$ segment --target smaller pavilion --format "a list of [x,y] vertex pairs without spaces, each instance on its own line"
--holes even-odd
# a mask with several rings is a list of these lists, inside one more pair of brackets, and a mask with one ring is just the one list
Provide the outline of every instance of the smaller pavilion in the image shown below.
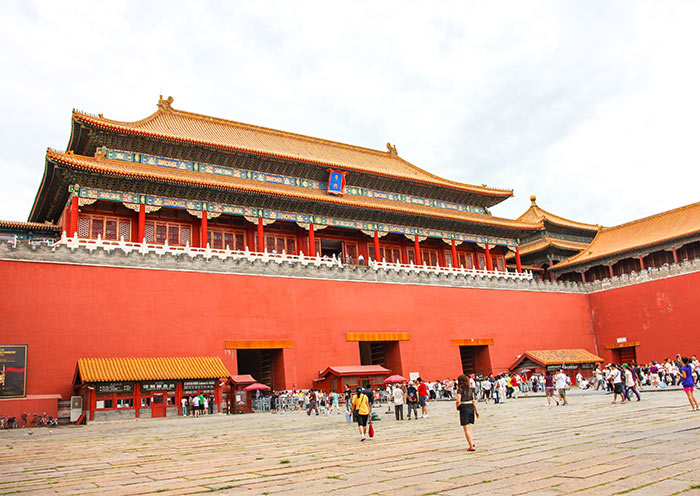
[[563,369],[575,385],[575,376],[579,371],[585,377],[592,377],[592,371],[598,363],[602,363],[604,360],[596,355],[584,349],[559,349],[557,350],[540,350],[526,351],[518,357],[514,363],[508,368],[512,372],[523,373],[527,375],[534,373],[539,373],[543,374],[547,371],[554,373]]
[[[519,251],[523,268],[543,273],[543,278],[551,280],[550,271],[551,267],[585,249],[595,237],[601,226],[573,221],[551,213],[538,206],[536,202],[536,195],[531,195],[531,207],[516,220],[534,224],[542,224],[543,228],[521,240]],[[514,253],[506,254],[506,260],[510,266],[517,261]]]
[[349,366],[329,366],[324,370],[319,372],[319,378],[314,380],[314,387],[324,392],[329,393],[334,391],[338,393],[343,392],[346,386],[352,389],[359,387],[370,387],[374,389],[384,386],[384,380],[391,375],[391,370],[378,365],[353,365]]
[[74,380],[74,386],[77,395],[82,396],[82,411],[91,421],[123,418],[160,417],[182,415],[181,402],[183,397],[202,394],[214,399],[215,411],[220,413],[222,386],[231,375],[219,357],[179,357],[177,358],[82,358],[78,359]]

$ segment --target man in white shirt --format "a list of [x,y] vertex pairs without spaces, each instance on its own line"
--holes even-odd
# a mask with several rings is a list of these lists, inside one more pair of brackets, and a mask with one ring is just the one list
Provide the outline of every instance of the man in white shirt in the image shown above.
[[398,385],[393,388],[392,392],[392,396],[394,405],[395,415],[396,420],[404,420],[403,412],[404,398],[404,392],[402,388]]
[[563,405],[564,406],[568,405],[567,397],[566,393],[569,379],[562,369],[554,377],[556,390]]
[[602,386],[604,382],[603,379],[603,374],[600,369],[596,367],[595,371],[596,389],[595,387],[596,391]]
[[613,388],[614,396],[612,403],[616,403],[617,398],[618,394],[621,398],[621,403],[625,403],[626,399],[624,393],[624,388],[622,374],[620,370],[615,366],[611,364],[610,372],[610,376],[613,384]]

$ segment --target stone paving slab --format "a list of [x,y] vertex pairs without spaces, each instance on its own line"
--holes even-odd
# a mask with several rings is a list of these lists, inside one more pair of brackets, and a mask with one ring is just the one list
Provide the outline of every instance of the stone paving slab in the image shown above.
[[299,412],[232,416],[217,415],[194,418],[141,419],[92,423],[87,426],[0,431],[0,494],[92,494],[129,495],[163,493],[168,495],[187,494],[305,495],[313,494],[402,496],[436,494],[542,495],[677,494],[685,496],[700,493],[700,413],[689,413],[685,397],[679,390],[644,394],[642,402],[613,406],[605,393],[572,394],[570,407],[547,407],[544,398],[523,398],[500,405],[480,404],[481,419],[474,427],[477,451],[468,454],[453,402],[432,402],[429,418],[398,422],[381,408],[382,421],[375,423],[376,437],[360,443],[356,427],[347,424],[343,415],[309,417]]

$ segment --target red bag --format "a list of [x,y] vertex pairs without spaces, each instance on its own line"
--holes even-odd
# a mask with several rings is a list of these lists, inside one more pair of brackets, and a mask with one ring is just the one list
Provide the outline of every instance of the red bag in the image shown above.
[[369,430],[369,436],[370,438],[374,437],[374,430],[373,425],[370,421]]

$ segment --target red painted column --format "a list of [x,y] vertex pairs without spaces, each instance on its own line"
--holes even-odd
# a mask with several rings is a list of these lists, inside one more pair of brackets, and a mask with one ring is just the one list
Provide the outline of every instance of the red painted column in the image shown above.
[[89,416],[89,420],[92,421],[94,420],[94,414],[96,407],[96,391],[94,387],[90,390],[90,395]]
[[70,206],[67,206],[64,210],[63,214],[62,231],[65,231],[67,236],[69,236],[70,224]]
[[522,267],[520,255],[518,246],[516,246],[515,250],[516,260],[517,273],[522,273]]
[[202,211],[201,226],[200,230],[201,238],[201,246],[202,248],[206,248],[207,244],[207,238],[208,240],[207,231],[208,230],[207,223],[207,212],[203,210]]
[[585,271],[582,271],[581,274],[582,278],[582,282],[584,283],[588,281],[586,281]]
[[218,406],[217,409],[218,413],[221,413],[222,393],[222,387],[221,387],[219,382],[217,382],[215,389],[215,398]]
[[486,243],[485,253],[486,263],[486,267],[488,271],[493,271],[493,263],[491,258],[489,245],[490,244]]
[[314,224],[310,222],[309,227],[309,255],[310,257],[314,257],[316,256],[315,245],[315,241]]
[[414,239],[414,245],[415,259],[416,265],[422,265],[422,259],[420,249],[419,238],[417,234]]
[[455,239],[451,240],[451,247],[452,261],[453,259],[452,265],[455,269],[459,267],[459,263],[457,253]]
[[374,232],[374,244],[375,260],[377,261],[381,261],[380,247],[379,242],[379,237],[378,232],[376,229]]
[[478,270],[482,269],[481,268],[479,260],[478,253],[475,248],[475,250],[472,252],[473,256],[474,268]]
[[640,256],[639,258],[640,266],[640,270],[645,270],[644,257]]
[[78,227],[78,215],[79,205],[77,196],[73,196],[71,199],[70,214],[70,219],[68,236],[71,237],[75,235],[77,231]]
[[140,383],[135,383],[134,388],[134,400],[135,418],[139,418],[140,416],[140,406],[141,398]]
[[[676,249],[675,248],[672,250],[674,261],[674,263],[678,263],[678,257]],[[72,215],[71,218],[72,220]]]
[[136,242],[141,243],[144,241],[145,235],[145,204],[140,204],[138,216],[138,232]]
[[175,399],[177,407],[177,411],[178,411],[180,416],[184,416],[184,412],[182,408],[182,391],[183,393],[182,386],[182,382],[178,382],[176,385]]
[[258,251],[261,252],[265,251],[264,242],[263,219],[264,218],[260,217],[258,219],[257,233],[258,245]]
[[609,270],[609,274],[610,278],[612,278],[614,277],[614,273],[612,264],[611,264],[609,265],[608,266]]

